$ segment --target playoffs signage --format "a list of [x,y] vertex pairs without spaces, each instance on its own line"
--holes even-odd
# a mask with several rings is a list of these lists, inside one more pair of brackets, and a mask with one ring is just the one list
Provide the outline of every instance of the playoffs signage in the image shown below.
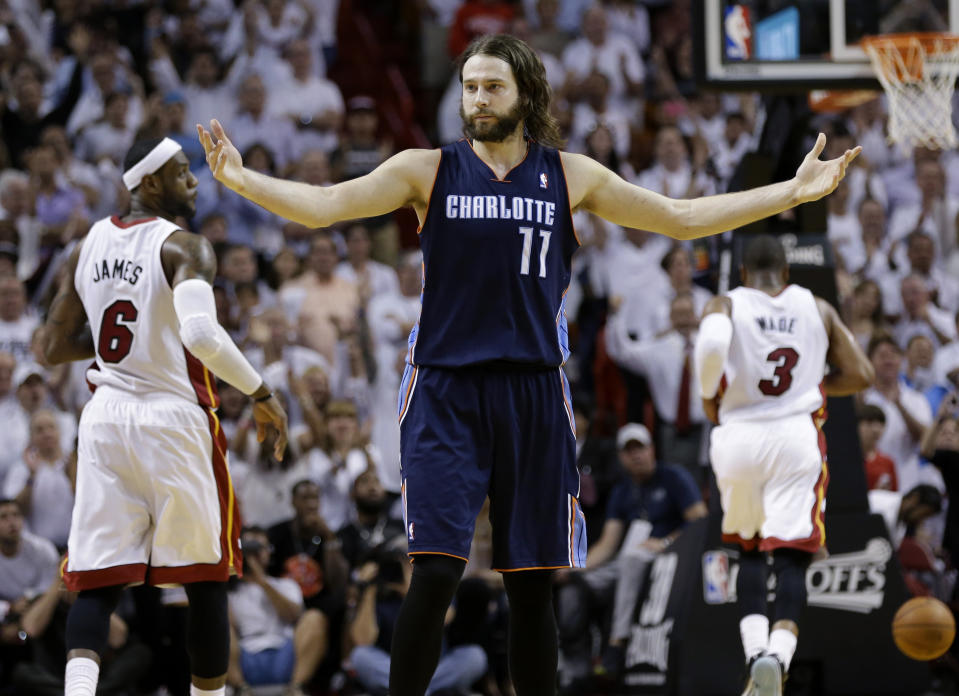
[[[892,555],[892,547],[885,538],[876,537],[867,541],[861,550],[846,553],[834,554],[825,559],[811,564],[806,574],[808,606],[867,614],[880,608],[883,604],[886,581],[886,567]],[[702,554],[703,601],[708,605],[736,603],[736,578],[738,571],[737,553],[721,549],[710,549]],[[770,577],[770,585],[774,589],[776,578]],[[774,600],[775,594],[770,592],[769,602]]]

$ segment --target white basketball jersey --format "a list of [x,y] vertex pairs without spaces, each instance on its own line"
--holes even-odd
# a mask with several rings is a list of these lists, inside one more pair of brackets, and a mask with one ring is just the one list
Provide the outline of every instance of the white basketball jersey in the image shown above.
[[728,293],[732,306],[733,337],[724,371],[725,389],[720,403],[719,418],[722,424],[738,420],[769,420],[797,414],[812,414],[825,403],[821,386],[825,373],[828,338],[814,295],[808,290],[791,284],[775,296],[747,287],[739,287]]
[[218,405],[213,376],[182,344],[173,303],[173,293],[162,267],[160,248],[169,235],[180,228],[174,223],[161,218],[151,218],[124,224],[115,216],[100,220],[94,224],[83,242],[77,265],[74,282],[89,321],[96,350],[96,368],[88,370],[87,378],[94,386],[115,389],[138,398],[179,398],[206,406]]

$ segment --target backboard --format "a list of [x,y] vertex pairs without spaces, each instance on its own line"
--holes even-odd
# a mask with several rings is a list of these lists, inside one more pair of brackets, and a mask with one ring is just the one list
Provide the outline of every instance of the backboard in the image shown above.
[[870,35],[917,31],[949,32],[959,34],[959,0],[693,0],[694,24],[694,53],[698,81],[704,86],[725,89],[753,89],[784,92],[817,89],[880,89],[867,57],[858,44],[861,39]]

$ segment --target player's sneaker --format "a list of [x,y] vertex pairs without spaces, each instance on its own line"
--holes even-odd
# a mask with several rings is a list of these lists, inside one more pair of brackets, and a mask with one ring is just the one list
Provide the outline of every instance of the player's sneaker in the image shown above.
[[750,667],[750,680],[753,684],[755,696],[783,696],[784,669],[778,658],[772,655],[763,655],[753,661]]

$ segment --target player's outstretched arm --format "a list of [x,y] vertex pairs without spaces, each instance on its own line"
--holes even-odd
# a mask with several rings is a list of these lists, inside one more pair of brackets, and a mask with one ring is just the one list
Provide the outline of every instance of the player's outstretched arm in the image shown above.
[[869,387],[875,378],[873,366],[855,339],[852,333],[844,324],[835,309],[826,301],[816,298],[817,306],[822,317],[829,341],[829,347],[827,353],[827,361],[831,369],[823,382],[823,388],[827,396],[846,396],[855,394]]
[[90,359],[95,356],[94,344],[83,305],[75,287],[74,278],[82,243],[76,245],[63,269],[57,294],[49,307],[46,321],[42,328],[40,341],[46,361],[52,365],[72,361]]
[[857,147],[832,160],[822,161],[818,159],[826,143],[825,135],[820,134],[812,150],[808,153],[792,179],[745,191],[685,200],[672,199],[631,184],[601,165],[582,155],[563,153],[563,160],[568,176],[572,207],[582,207],[610,221],[625,227],[648,230],[681,240],[698,238],[741,227],[757,220],[776,214],[800,204],[821,198],[834,190],[845,174],[847,166],[857,157],[862,148]]
[[199,139],[205,151],[207,163],[216,179],[237,193],[278,215],[311,228],[326,227],[338,221],[383,215],[402,207],[419,203],[425,205],[439,164],[440,152],[436,150],[406,150],[393,156],[370,173],[359,178],[326,187],[274,178],[244,167],[241,156],[218,121],[212,120],[210,132],[201,125],[196,125]]
[[273,454],[278,460],[282,460],[287,441],[287,417],[283,408],[270,389],[218,322],[212,284],[216,269],[216,258],[209,241],[198,235],[177,230],[164,242],[161,253],[162,262],[173,289],[173,304],[180,326],[180,336],[184,346],[215,374],[254,399],[253,417],[256,422],[258,441],[264,441],[269,427],[275,429],[277,434]]

